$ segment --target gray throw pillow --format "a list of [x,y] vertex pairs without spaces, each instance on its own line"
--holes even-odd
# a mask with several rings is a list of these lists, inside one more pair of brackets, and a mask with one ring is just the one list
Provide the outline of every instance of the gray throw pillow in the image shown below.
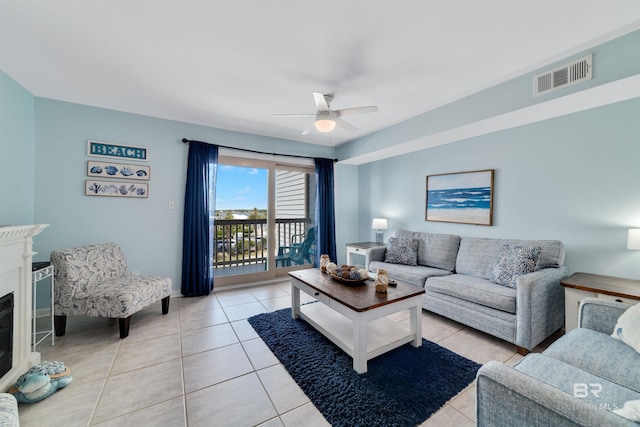
[[417,265],[417,257],[418,241],[415,239],[401,239],[393,237],[388,239],[388,242],[385,257],[385,262],[414,266]]
[[541,250],[541,246],[526,246],[528,247],[518,246],[502,245],[498,259],[492,271],[490,280],[494,283],[513,288],[517,288],[517,278],[522,275],[534,272],[537,268],[538,260]]

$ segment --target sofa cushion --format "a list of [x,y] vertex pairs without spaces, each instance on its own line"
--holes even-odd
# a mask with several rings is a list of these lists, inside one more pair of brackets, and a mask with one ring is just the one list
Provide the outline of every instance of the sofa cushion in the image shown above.
[[631,389],[640,393],[640,355],[630,347],[606,334],[583,328],[579,328],[571,331],[555,342],[543,353],[548,356],[557,359],[615,383]]
[[564,264],[565,254],[563,243],[556,240],[526,240],[504,239],[474,238],[466,238],[462,237],[460,243],[458,254],[456,260],[456,272],[460,274],[464,274],[482,278],[489,279],[503,244],[514,246],[541,246],[541,251],[538,260],[538,269],[553,267],[559,267]]
[[450,271],[454,270],[458,250],[460,242],[460,236],[448,234],[422,233],[418,233],[417,237],[418,241],[418,264]]
[[539,256],[541,249],[539,246],[529,246],[525,247],[521,246],[502,245],[501,251],[492,272],[490,280],[494,283],[512,288],[517,288],[517,278],[522,275],[536,271]]
[[[623,407],[624,403],[630,400],[640,399],[640,394],[632,389],[625,387],[572,365],[544,354],[534,353],[527,356],[514,366],[515,369],[541,381],[570,395],[592,404],[596,407],[610,411]],[[595,353],[600,352],[594,347],[590,350]]]
[[478,304],[510,313],[516,314],[516,300],[517,290],[492,283],[487,280],[474,277],[456,274],[440,277],[432,277],[428,279],[425,285],[425,289],[427,293],[434,292],[447,295]]
[[417,265],[417,259],[418,241],[415,239],[403,239],[395,237],[397,238],[389,238],[385,255],[385,262],[392,263],[414,266]]
[[619,318],[612,333],[612,337],[620,340],[635,350],[640,353],[640,304],[636,304],[627,309]]
[[415,266],[411,266],[377,261],[372,261],[369,266],[369,270],[374,272],[379,268],[386,269],[390,278],[402,281],[422,287],[424,287],[426,279],[429,277],[453,274],[449,271],[419,265]]

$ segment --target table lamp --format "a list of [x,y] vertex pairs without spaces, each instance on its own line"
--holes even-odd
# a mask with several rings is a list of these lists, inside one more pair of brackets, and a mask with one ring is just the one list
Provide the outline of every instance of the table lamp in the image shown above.
[[376,229],[377,230],[376,235],[376,244],[382,245],[383,243],[383,234],[382,230],[384,230],[388,229],[388,225],[387,220],[386,218],[373,218],[372,225],[372,229]]

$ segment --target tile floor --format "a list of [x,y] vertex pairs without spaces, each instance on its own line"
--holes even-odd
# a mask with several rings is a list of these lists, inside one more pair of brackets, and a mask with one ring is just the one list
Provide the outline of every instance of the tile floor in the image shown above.
[[[129,338],[120,341],[117,320],[90,318],[68,318],[66,335],[57,339],[54,347],[48,339],[37,347],[43,359],[63,361],[72,370],[73,380],[69,386],[37,404],[20,404],[20,422],[23,427],[36,426],[190,426],[324,426],[328,424],[247,322],[246,318],[259,313],[290,307],[290,281],[241,289],[216,291],[207,297],[193,298],[172,298],[169,314],[162,317],[160,303],[133,315]],[[512,345],[437,315],[422,311],[423,337],[479,363],[496,360],[512,364],[521,358]],[[422,424],[422,426],[475,426],[475,389],[473,383]],[[394,316],[397,322],[408,322],[408,312]]]

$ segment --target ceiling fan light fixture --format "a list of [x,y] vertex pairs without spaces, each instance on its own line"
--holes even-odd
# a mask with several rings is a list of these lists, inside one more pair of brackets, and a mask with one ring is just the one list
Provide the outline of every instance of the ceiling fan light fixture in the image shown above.
[[315,128],[320,132],[326,133],[330,132],[334,130],[336,126],[336,122],[334,120],[326,118],[320,118],[322,119],[317,119],[314,123]]

